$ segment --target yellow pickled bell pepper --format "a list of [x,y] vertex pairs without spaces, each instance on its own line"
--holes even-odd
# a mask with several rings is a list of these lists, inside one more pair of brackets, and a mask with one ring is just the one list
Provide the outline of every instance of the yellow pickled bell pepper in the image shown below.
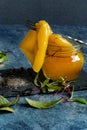
[[29,60],[31,63],[32,64],[33,64],[35,57],[35,51],[36,47],[35,49],[36,45],[37,33],[35,30],[30,30],[24,38],[21,43],[19,47],[20,47],[20,48]]
[[[66,39],[61,35],[60,34],[52,33],[49,37],[48,43],[47,54],[45,58],[44,63],[42,67],[43,75],[44,73],[45,77],[48,77],[52,79],[57,80],[59,77],[60,79],[60,76],[62,71],[61,71],[62,69],[65,73],[67,70],[65,69],[63,70],[64,67],[63,66],[62,68],[63,64],[65,65],[64,66],[66,65],[63,63],[63,61],[64,59],[66,62],[66,58],[67,58],[68,61],[68,58],[67,57],[70,57],[72,56],[72,51],[76,52],[75,51],[75,49],[73,45]],[[63,58],[58,58],[58,57],[65,57],[62,61],[61,59]]]
[[[56,55],[59,55],[59,53],[57,53],[59,51],[61,50],[61,52],[64,52],[64,51],[75,51],[75,49],[74,46],[66,39],[62,35],[54,33],[49,36],[49,40],[48,40],[48,48],[47,51],[50,55],[53,55],[56,52]],[[57,50],[54,52],[54,50]],[[56,51],[57,51],[57,52]]]
[[30,30],[23,40],[22,41],[19,47],[21,48],[21,49],[29,60],[31,62],[33,70],[36,72],[39,72],[43,64],[45,56],[48,43],[48,39],[49,37],[52,33],[52,31],[48,23],[44,20],[40,20],[39,22],[35,24],[35,26],[36,30]]
[[37,24],[36,22],[37,36],[37,40],[38,48],[35,58],[34,63],[32,67],[35,72],[39,72],[44,62],[45,54],[46,56],[46,51],[48,44],[48,39],[49,37],[52,33],[52,31],[49,25],[46,21],[43,20],[39,21]]
[[54,33],[49,36],[49,41],[48,41],[50,45],[56,45],[57,46],[58,44],[58,47],[71,47],[73,45],[61,35],[59,34]]

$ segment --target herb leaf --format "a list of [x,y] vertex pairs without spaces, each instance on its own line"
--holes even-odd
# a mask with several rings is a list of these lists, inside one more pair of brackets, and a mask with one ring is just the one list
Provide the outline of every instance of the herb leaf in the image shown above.
[[74,101],[77,102],[84,104],[87,104],[87,100],[83,98],[75,98]]
[[19,98],[19,96],[18,96],[11,101],[8,101],[7,99],[0,95],[0,110],[10,111],[13,112],[14,110],[8,106],[14,105],[18,102]]
[[35,76],[34,83],[36,86],[39,86],[38,82],[39,78],[38,80],[38,74]]
[[9,106],[14,105],[19,101],[19,96],[15,97],[12,101],[9,102]]
[[47,86],[49,89],[61,91],[63,89],[61,88],[63,87],[59,86],[55,85],[57,86],[53,85],[47,84]]
[[7,99],[0,95],[0,108],[3,107],[7,107],[13,105],[15,105],[18,101],[19,100],[19,96],[18,96],[11,101],[8,101]]
[[9,101],[5,98],[2,96],[0,96],[0,109],[1,107],[5,107],[9,106]]
[[14,112],[14,109],[13,109],[9,107],[2,107],[1,109],[0,107],[0,111],[5,111]]
[[74,85],[73,85],[71,93],[69,99],[73,99],[74,93]]
[[49,84],[49,79],[48,78],[46,79],[42,82],[38,81],[40,82],[41,89],[43,93],[46,93],[46,86],[48,82]]
[[8,60],[7,55],[6,57],[6,52],[0,50],[0,59],[4,59],[1,61]]
[[42,101],[44,102],[40,101],[32,100],[28,98],[25,98],[25,99],[30,106],[37,108],[48,108],[52,107],[57,104],[63,101],[63,99],[62,98],[52,101]]

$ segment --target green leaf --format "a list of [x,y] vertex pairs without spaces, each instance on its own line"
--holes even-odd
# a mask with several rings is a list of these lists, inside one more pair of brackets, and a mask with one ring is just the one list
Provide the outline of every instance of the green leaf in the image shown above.
[[2,96],[0,96],[0,109],[1,107],[5,107],[9,106],[9,102],[10,103],[7,99]]
[[74,101],[77,102],[84,104],[87,104],[87,100],[83,98],[75,98]]
[[[2,51],[0,51],[0,60],[3,62],[4,60],[8,60],[7,55],[6,57],[6,52]],[[1,59],[2,59],[3,60],[1,60]]]
[[47,92],[46,87],[43,87],[42,90],[43,93],[46,93]]
[[43,82],[39,81],[41,88],[42,92],[45,93],[46,93],[46,89],[47,91],[46,87],[49,82],[49,79],[47,77]]
[[5,56],[4,55],[3,60],[8,60],[7,56]]
[[38,74],[35,76],[34,83],[36,86],[39,86],[38,82],[39,78],[38,80]]
[[15,97],[12,101],[9,102],[9,106],[14,105],[19,101],[19,96]]
[[65,79],[62,77],[60,77],[60,79],[53,81],[55,85],[56,83],[57,85],[61,84],[61,86],[63,86],[65,82]]
[[43,93],[46,93],[46,87],[43,83],[39,81],[40,83],[41,89]]
[[14,112],[14,110],[8,106],[14,105],[18,102],[19,98],[19,96],[18,96],[11,101],[8,101],[7,99],[0,95],[0,110],[5,111]]
[[42,87],[46,86],[49,82],[49,79],[47,77],[42,84],[43,86]]
[[13,105],[15,105],[18,101],[19,100],[19,96],[18,96],[11,101],[8,101],[7,99],[0,95],[0,108],[3,107],[7,107]]
[[60,91],[62,88],[61,86],[58,86],[47,84],[47,86],[49,89],[58,90]]
[[74,86],[73,84],[71,95],[70,94],[70,99],[73,99],[74,93]]
[[5,111],[14,112],[14,109],[13,109],[9,107],[2,107],[1,109],[0,107],[0,111]]
[[63,101],[63,99],[62,98],[52,101],[42,101],[44,102],[40,101],[32,100],[28,98],[25,98],[25,99],[30,106],[37,108],[48,108],[52,107],[57,104]]

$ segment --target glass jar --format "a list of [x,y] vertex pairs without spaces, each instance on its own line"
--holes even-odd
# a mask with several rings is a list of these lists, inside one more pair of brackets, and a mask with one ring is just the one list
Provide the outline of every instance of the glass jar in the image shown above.
[[81,46],[80,44],[76,42],[72,42],[73,46],[72,47],[68,47],[58,46],[48,45],[46,56],[44,62],[42,69],[43,73],[45,76],[54,80],[56,80],[60,78],[61,77],[65,78],[70,81],[71,80],[72,80],[76,79],[79,75],[82,69],[82,67],[84,62],[84,58],[83,54],[81,50]]

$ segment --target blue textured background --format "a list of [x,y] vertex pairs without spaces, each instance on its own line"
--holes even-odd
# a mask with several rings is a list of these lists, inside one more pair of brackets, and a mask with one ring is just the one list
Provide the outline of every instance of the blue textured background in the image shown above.
[[71,25],[69,24],[80,25],[87,25],[87,0],[54,0],[14,0],[16,1],[10,0],[0,0],[0,23],[3,24],[25,24],[26,20],[29,19],[35,21],[35,22],[39,20],[40,19],[46,19],[49,23],[54,24],[58,24],[58,25],[62,24],[66,24]]
[[[48,109],[37,109],[29,107],[26,104],[25,106],[26,103],[23,96],[22,98],[21,96],[20,100],[17,105],[16,105],[12,107],[16,110],[15,111],[14,113],[8,113],[0,112],[0,130],[46,130],[87,130],[87,106],[85,105],[73,102],[60,103],[52,108]],[[25,57],[19,49],[18,46],[20,42],[28,30],[25,26],[21,25],[0,25],[0,49],[9,50],[13,51],[13,54],[15,55],[9,54],[8,53],[9,61],[7,62],[5,62],[5,66],[2,68],[2,65],[0,68],[1,69],[5,68],[4,69],[15,67],[17,68],[18,67],[22,66],[26,68],[29,67],[30,64],[29,63]],[[86,42],[87,42],[87,26],[62,26],[52,25],[53,31],[72,36],[73,37],[80,39]],[[84,73],[82,77],[82,75],[80,75],[80,80],[79,84],[86,85],[87,87],[87,47],[85,46],[83,46],[83,52],[85,56],[85,62],[83,68]],[[59,98],[60,95],[59,94],[55,96],[51,94],[47,95],[37,95],[39,94],[35,95],[29,96],[29,98],[37,100],[44,101],[51,100]],[[87,91],[80,91],[74,93],[74,97],[83,97],[87,99]]]

